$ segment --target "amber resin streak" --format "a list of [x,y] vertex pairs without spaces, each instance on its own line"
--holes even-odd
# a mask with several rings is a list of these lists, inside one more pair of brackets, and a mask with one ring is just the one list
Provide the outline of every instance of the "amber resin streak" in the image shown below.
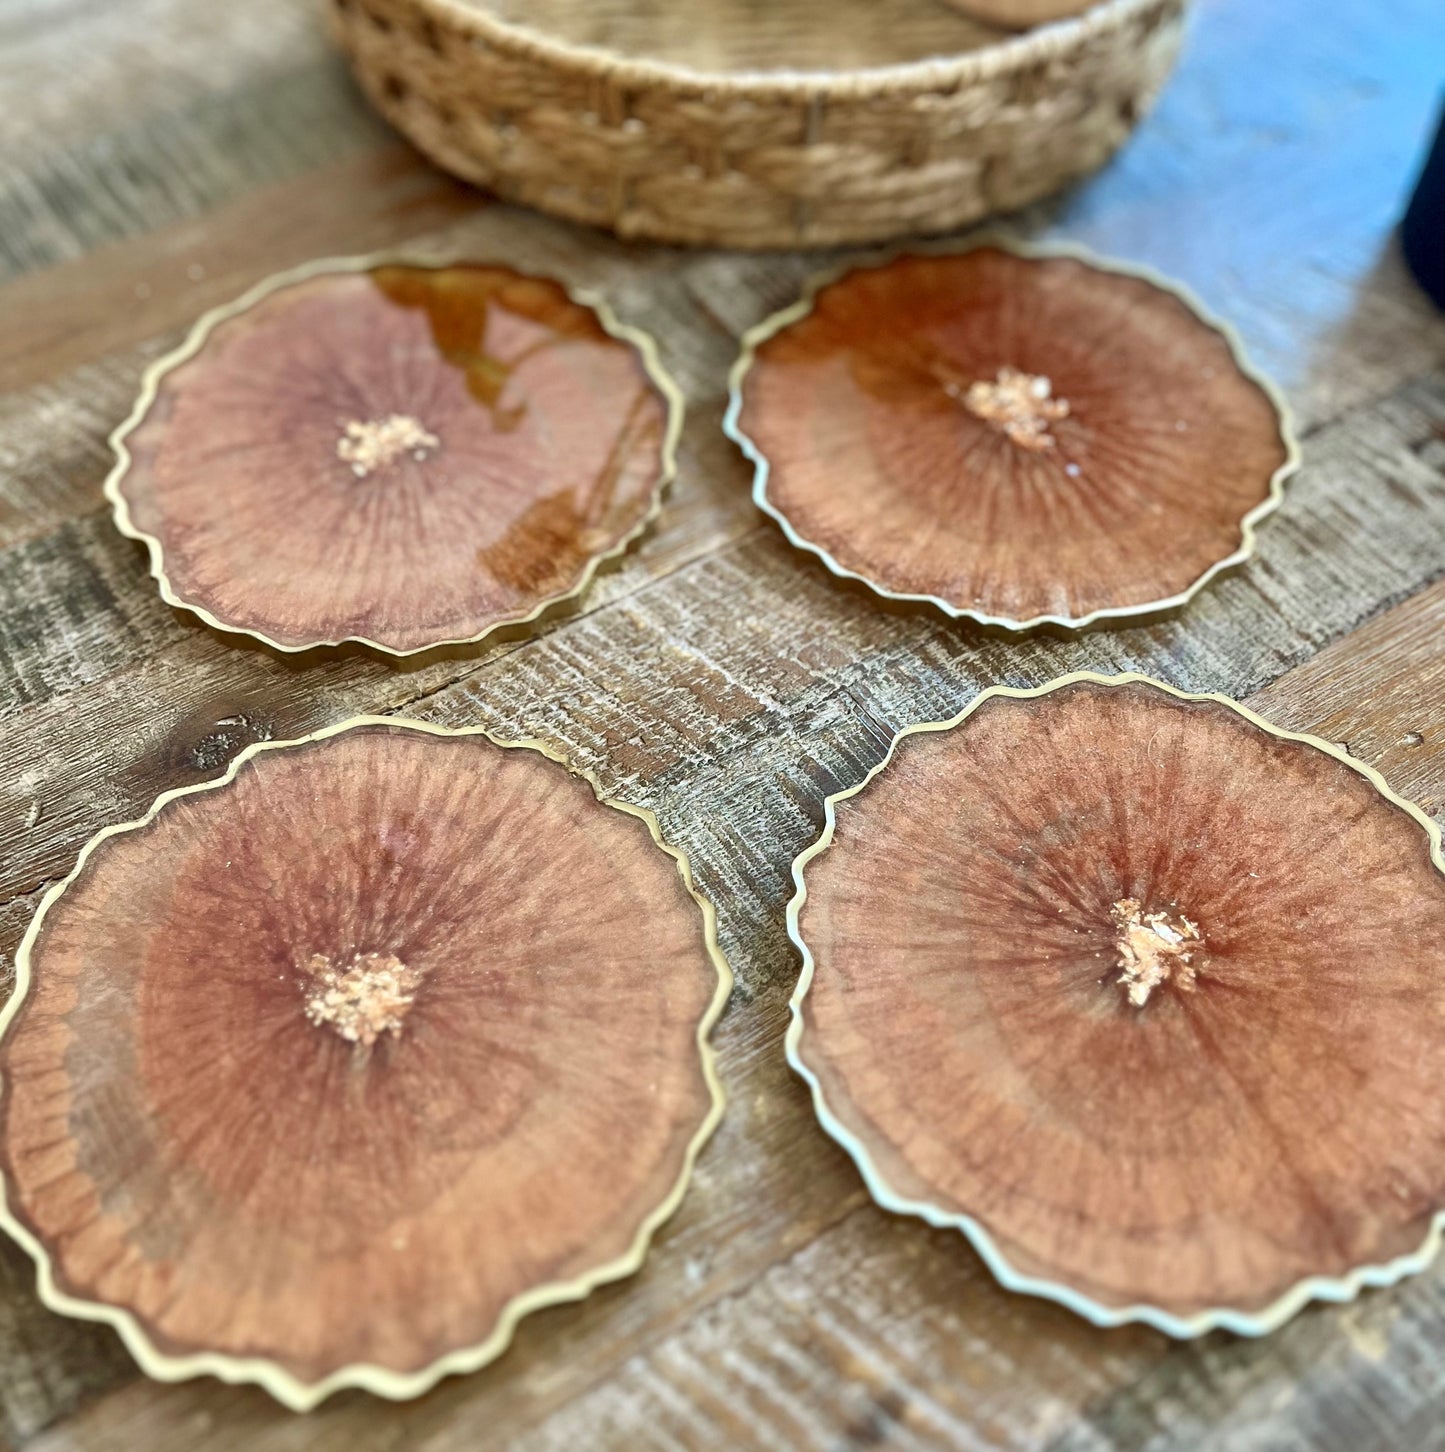
[[797,861],[790,927],[805,956],[788,1048],[831,1132],[851,1150],[881,1203],[966,1230],[1005,1284],[1061,1300],[1103,1324],[1142,1319],[1182,1336],[1220,1325],[1251,1333],[1270,1329],[1310,1297],[1339,1299],[1421,1268],[1435,1251],[1445,1190],[1445,1120],[1438,1103],[1445,1066],[1445,885],[1437,830],[1373,774],[1321,742],[1280,732],[1220,697],[1185,697],[1144,679],[1083,676],[1032,692],[988,691],[960,719],[906,731],[870,784],[830,799],[825,836]]
[[1175,606],[1252,548],[1253,526],[1275,504],[1297,455],[1281,399],[1244,364],[1233,338],[1163,279],[1072,254],[1026,252],[989,243],[954,255],[911,255],[837,277],[749,334],[735,370],[727,429],[756,462],[755,498],[799,546],[814,551],[837,573],[864,581],[886,597],[931,602],[946,612],[1017,630],[1047,624],[1068,627]]
[[219,627],[252,634],[286,651],[355,639],[397,655],[477,639],[581,591],[599,561],[622,550],[644,527],[671,472],[682,403],[645,337],[616,325],[602,309],[572,298],[559,283],[498,266],[369,264],[321,263],[280,278],[204,320],[184,347],[155,368],[134,413],[113,439],[119,462],[107,486],[121,530],[147,541],[164,596]]
[[169,1379],[203,1372],[260,1383],[297,1408],[349,1384],[400,1397],[498,1354],[520,1315],[636,1269],[651,1231],[673,1207],[721,1103],[705,1038],[729,985],[708,910],[646,813],[597,801],[592,785],[535,749],[506,748],[484,736],[364,719],[298,743],[253,748],[225,782],[167,796],[145,821],[101,835],[67,882],[49,894],[24,944],[0,1053],[0,1163],[7,1226],[38,1260],[44,1297],[59,1309],[115,1323],[148,1371]]

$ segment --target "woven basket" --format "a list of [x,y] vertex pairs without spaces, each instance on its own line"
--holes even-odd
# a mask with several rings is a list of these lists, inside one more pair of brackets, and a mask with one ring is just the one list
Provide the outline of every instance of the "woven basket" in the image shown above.
[[823,246],[945,230],[1030,202],[1098,166],[1119,146],[1166,76],[1179,48],[1185,0],[1104,0],[1079,17],[1014,37],[968,18],[940,0],[332,0],[336,32],[367,94],[386,117],[438,164],[507,198],[634,237],[748,248]]

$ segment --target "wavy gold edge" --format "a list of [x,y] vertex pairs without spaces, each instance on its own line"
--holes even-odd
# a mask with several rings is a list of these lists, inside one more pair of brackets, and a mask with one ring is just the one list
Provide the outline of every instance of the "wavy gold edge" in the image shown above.
[[478,736],[503,749],[533,750],[589,784],[599,804],[641,820],[660,849],[673,858],[686,890],[701,912],[706,950],[717,974],[717,986],[697,1026],[696,1041],[711,1105],[685,1150],[678,1178],[667,1196],[643,1219],[627,1252],[568,1281],[539,1285],[521,1293],[504,1306],[490,1335],[481,1343],[448,1352],[420,1370],[402,1373],[371,1363],[349,1363],[315,1382],[305,1382],[273,1360],[206,1351],[178,1355],[159,1349],[137,1316],[124,1307],[73,1295],[57,1287],[52,1259],[42,1242],[11,1211],[4,1174],[0,1174],[0,1227],[35,1261],[39,1297],[49,1309],[76,1319],[104,1323],[116,1330],[145,1375],[167,1383],[210,1374],[227,1383],[256,1383],[293,1411],[307,1412],[338,1391],[355,1387],[392,1400],[414,1399],[445,1376],[476,1371],[507,1350],[520,1319],[542,1308],[583,1299],[601,1285],[635,1274],[642,1266],[655,1232],[675,1213],[692,1178],[696,1159],[722,1118],[725,1100],[710,1036],[730,996],[735,979],[718,941],[715,906],[698,891],[687,853],[666,841],[654,812],[607,795],[593,772],[570,763],[558,749],[538,738],[503,739],[484,727],[450,728],[408,718],[366,714],[289,740],[252,743],[238,754],[221,777],[162,793],[141,819],[104,828],[85,844],[71,872],[47,891],[16,954],[14,990],[0,1014],[0,1041],[27,998],[32,976],[30,956],[46,914],[83,872],[91,855],[110,838],[148,826],[173,800],[229,786],[244,766],[263,753],[301,747],[360,728],[384,727],[449,738]]
[[[208,310],[192,326],[183,342],[145,368],[140,392],[127,417],[107,438],[116,458],[102,486],[119,532],[146,545],[151,575],[167,605],[186,610],[215,630],[259,641],[272,649],[290,654],[357,644],[399,660],[445,648],[479,644],[500,631],[530,624],[559,605],[580,598],[603,565],[622,556],[658,518],[664,492],[676,477],[678,448],[686,405],[681,389],[662,364],[656,340],[644,330],[621,322],[603,295],[588,288],[574,288],[558,278],[518,268],[508,261],[449,251],[388,250],[369,254],[320,258],[268,276],[231,301]],[[260,631],[226,622],[202,604],[185,599],[175,590],[165,570],[163,542],[134,524],[122,486],[134,463],[125,441],[148,415],[165,376],[198,355],[217,326],[242,315],[278,291],[322,276],[360,274],[385,266],[438,270],[454,267],[477,266],[510,270],[521,278],[559,285],[570,301],[592,312],[608,335],[632,347],[648,381],[664,400],[666,417],[658,474],[651,488],[648,507],[636,525],[609,547],[589,555],[577,581],[565,590],[541,599],[533,608],[495,620],[479,633],[458,637],[443,636],[403,650],[360,635],[285,644]]]
[[1077,670],[1033,688],[991,687],[976,695],[960,713],[946,720],[922,722],[899,730],[883,759],[858,784],[826,797],[823,833],[791,864],[795,892],[787,907],[787,931],[802,957],[802,970],[792,999],[785,1043],[788,1062],[809,1086],[815,1112],[825,1131],[847,1151],[859,1169],[873,1199],[887,1210],[920,1217],[932,1225],[961,1230],[1004,1289],[1057,1302],[1101,1328],[1142,1322],[1178,1339],[1190,1339],[1220,1328],[1248,1338],[1267,1335],[1312,1301],[1349,1302],[1365,1287],[1385,1287],[1426,1269],[1438,1252],[1445,1232],[1445,1207],[1437,1211],[1419,1249],[1386,1262],[1359,1266],[1340,1276],[1304,1277],[1258,1313],[1217,1306],[1184,1318],[1147,1303],[1109,1306],[1063,1283],[1016,1271],[979,1219],[894,1193],[876,1166],[865,1144],[834,1115],[803,1052],[803,1008],[816,966],[798,923],[807,895],[804,873],[808,863],[828,849],[835,833],[837,804],[859,794],[889,765],[902,742],[910,736],[952,730],[991,699],[1035,699],[1080,682],[1109,687],[1141,684],[1183,701],[1221,704],[1276,739],[1302,743],[1325,753],[1365,778],[1384,800],[1413,819],[1425,832],[1434,866],[1445,874],[1445,855],[1440,827],[1415,804],[1394,792],[1378,771],[1318,736],[1282,729],[1233,699],[1218,693],[1187,692],[1136,671],[1111,675]]
[[[745,331],[728,379],[728,400],[722,431],[736,443],[754,467],[752,498],[757,507],[777,523],[792,546],[815,555],[836,576],[861,583],[883,598],[900,602],[931,605],[950,617],[1019,634],[1047,627],[1075,633],[1101,622],[1149,617],[1183,608],[1216,577],[1250,559],[1257,550],[1256,527],[1283,503],[1285,482],[1299,469],[1300,447],[1291,404],[1275,382],[1251,364],[1241,337],[1233,325],[1212,312],[1187,285],[1147,265],[1103,256],[1082,245],[1063,241],[1029,242],[1000,231],[983,230],[961,242],[911,243],[868,254],[808,277],[798,300]],[[1100,271],[1139,279],[1175,297],[1204,325],[1223,337],[1239,372],[1262,392],[1274,409],[1286,457],[1269,478],[1264,497],[1240,518],[1240,545],[1230,554],[1210,564],[1190,585],[1176,594],[1136,605],[1103,607],[1081,616],[1044,614],[1021,620],[951,603],[936,595],[899,592],[841,564],[828,550],[804,537],[768,495],[770,465],[766,455],[743,427],[744,385],[762,344],[811,313],[821,292],[854,273],[875,270],[909,257],[944,258],[992,247],[1029,260],[1069,259]]]

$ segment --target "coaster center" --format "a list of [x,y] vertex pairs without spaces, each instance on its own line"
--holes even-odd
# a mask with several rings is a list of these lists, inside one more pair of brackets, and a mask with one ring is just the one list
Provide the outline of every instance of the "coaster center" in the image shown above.
[[420,421],[410,415],[391,414],[381,418],[347,421],[336,445],[337,456],[350,465],[354,476],[363,478],[408,454],[417,462],[425,461],[440,444],[439,438],[427,430]]
[[1068,417],[1071,410],[1067,399],[1053,397],[1051,380],[1046,376],[1029,374],[1006,366],[999,368],[995,382],[983,380],[972,382],[962,396],[963,405],[973,414],[1003,433],[1017,446],[1031,452],[1044,452],[1057,446],[1049,424]]
[[306,986],[305,1015],[313,1024],[330,1028],[348,1042],[370,1048],[384,1034],[399,1035],[421,981],[421,973],[390,954],[369,953],[356,955],[344,969],[323,954],[313,954],[303,967],[311,982]]
[[1117,981],[1125,988],[1130,1003],[1137,1007],[1145,1006],[1154,989],[1170,981],[1181,991],[1191,992],[1195,990],[1196,971],[1192,965],[1193,952],[1202,944],[1203,936],[1197,925],[1181,913],[1168,910],[1145,913],[1139,900],[1130,898],[1116,901],[1110,912],[1116,927],[1115,943],[1121,974]]

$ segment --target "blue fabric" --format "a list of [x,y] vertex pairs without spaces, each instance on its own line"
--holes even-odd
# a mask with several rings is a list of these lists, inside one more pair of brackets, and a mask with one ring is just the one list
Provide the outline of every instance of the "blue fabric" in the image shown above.
[[1401,225],[1401,241],[1407,263],[1421,285],[1439,307],[1445,308],[1445,108],[1442,113],[1432,149],[1419,178],[1415,192]]

